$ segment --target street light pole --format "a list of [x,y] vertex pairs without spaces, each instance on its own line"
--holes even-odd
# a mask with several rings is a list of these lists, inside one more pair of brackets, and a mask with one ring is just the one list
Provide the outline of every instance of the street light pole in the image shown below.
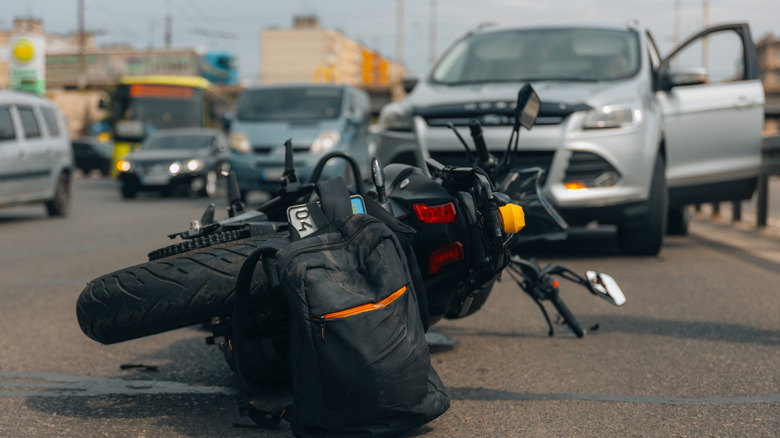
[[79,52],[78,65],[77,88],[82,91],[86,86],[86,82],[85,49],[86,42],[85,41],[84,16],[84,0],[78,0],[78,40]]

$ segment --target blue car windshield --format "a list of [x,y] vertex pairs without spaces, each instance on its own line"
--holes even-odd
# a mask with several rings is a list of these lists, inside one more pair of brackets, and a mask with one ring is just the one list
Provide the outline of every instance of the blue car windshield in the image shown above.
[[335,119],[340,117],[344,92],[342,88],[314,87],[307,87],[273,88],[250,90],[244,92],[237,105],[236,117],[240,120],[253,121],[293,121]]
[[431,82],[452,85],[474,83],[520,81],[604,81],[625,79],[638,73],[641,59],[638,35],[636,31],[583,28],[538,28],[532,29],[497,31],[474,35],[460,40],[442,57],[431,74]]

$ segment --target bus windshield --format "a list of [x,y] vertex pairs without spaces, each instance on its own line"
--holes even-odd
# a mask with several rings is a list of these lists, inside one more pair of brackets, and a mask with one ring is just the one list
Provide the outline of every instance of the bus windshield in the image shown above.
[[119,90],[117,114],[119,120],[134,120],[142,122],[147,133],[157,129],[165,129],[187,127],[203,127],[203,95],[200,89],[189,87],[162,85],[133,84],[131,85],[120,85],[125,90]]

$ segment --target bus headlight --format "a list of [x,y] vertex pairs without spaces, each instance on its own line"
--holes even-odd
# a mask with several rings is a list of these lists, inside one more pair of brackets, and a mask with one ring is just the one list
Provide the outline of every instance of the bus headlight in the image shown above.
[[247,154],[251,152],[251,145],[248,139],[245,134],[241,133],[232,133],[229,138],[229,144],[231,148],[236,152],[243,154]]
[[310,149],[312,153],[313,152],[318,153],[325,152],[333,148],[340,140],[340,135],[338,131],[329,130],[321,132],[315,139],[312,144]]

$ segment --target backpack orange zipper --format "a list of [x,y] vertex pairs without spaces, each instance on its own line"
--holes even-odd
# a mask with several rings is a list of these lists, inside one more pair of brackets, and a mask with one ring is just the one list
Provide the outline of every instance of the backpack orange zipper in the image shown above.
[[325,340],[324,335],[325,321],[332,319],[343,318],[383,308],[387,306],[402,296],[407,290],[407,286],[405,286],[392,293],[392,294],[376,303],[368,303],[343,310],[329,313],[318,316],[312,318],[312,320],[319,321],[321,325],[321,334],[323,341]]

